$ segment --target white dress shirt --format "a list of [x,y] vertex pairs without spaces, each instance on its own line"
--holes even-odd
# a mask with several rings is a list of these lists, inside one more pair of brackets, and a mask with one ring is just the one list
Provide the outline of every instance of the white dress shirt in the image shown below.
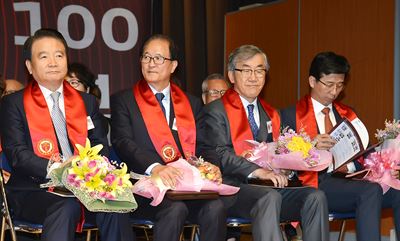
[[171,98],[170,89],[170,84],[168,84],[168,86],[160,92],[158,91],[149,84],[149,86],[155,96],[156,93],[163,93],[164,95],[164,99],[163,97],[162,103],[164,107],[165,111],[165,116],[168,124],[169,126],[170,119],[169,121],[170,113],[170,106]]
[[242,103],[246,112],[247,119],[249,114],[247,106],[250,104],[253,104],[254,106],[253,112],[254,118],[258,128],[260,128],[260,116],[257,102],[257,98],[252,102],[251,103],[241,96],[239,94]]
[[[168,86],[163,90],[160,92],[164,94],[164,99],[163,97],[162,103],[165,109],[165,115],[169,127],[169,122],[170,122],[169,118],[170,114],[170,102],[171,104],[170,84],[168,84]],[[161,164],[157,162],[152,164],[145,170],[145,174],[150,175],[151,175],[152,169],[156,166]],[[161,93],[158,91],[149,84],[149,86],[155,96],[156,93]]]
[[[54,102],[51,96],[51,95],[53,92],[45,87],[39,84],[38,84],[41,91],[45,99],[51,117],[51,113],[54,103]],[[55,91],[60,92],[59,101],[59,107],[65,119],[64,97],[63,94],[63,86],[61,83],[61,86]],[[61,164],[60,162],[56,162],[56,163],[51,164],[47,171],[46,178],[50,178],[49,174],[50,174],[51,171],[59,167]]]
[[[51,96],[51,94],[54,92],[39,84],[39,87],[44,97],[48,107],[50,115],[53,107],[54,102]],[[59,107],[65,119],[65,112],[64,101],[63,90],[63,86],[61,83],[61,85],[56,91],[60,93],[59,100]]]

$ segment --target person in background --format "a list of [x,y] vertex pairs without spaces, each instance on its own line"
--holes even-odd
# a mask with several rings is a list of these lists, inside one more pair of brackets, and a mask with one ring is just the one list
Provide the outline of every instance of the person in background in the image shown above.
[[221,74],[217,73],[213,73],[215,74],[211,74],[204,79],[202,83],[202,99],[204,104],[207,104],[214,100],[221,98],[225,92],[226,92],[229,87],[228,83]]
[[[101,91],[97,84],[95,84],[96,79],[94,74],[84,65],[79,63],[73,63],[68,66],[68,73],[66,77],[66,81],[74,88],[79,91],[83,92],[88,93],[95,96],[98,106],[100,106],[101,100]],[[107,136],[109,136],[110,128],[110,119],[102,114],[102,124]]]
[[[24,88],[24,85],[18,81],[13,79],[9,79],[5,80],[0,79],[0,94],[1,98],[2,98],[7,95],[11,94],[20,90]],[[7,183],[9,179],[11,174],[7,171],[10,168],[7,160],[3,160],[2,163],[3,174],[4,182]],[[1,154],[0,158],[6,158],[2,156],[2,151],[0,146],[0,154]]]
[[8,80],[4,80],[4,83],[5,87],[3,92],[1,96],[3,96],[11,94],[20,90],[24,88],[24,85],[20,82],[18,80],[12,79],[6,79]]
[[75,144],[85,145],[85,138],[89,139],[92,145],[103,144],[101,155],[108,156],[108,147],[105,133],[101,124],[100,113],[94,96],[74,90],[64,79],[67,74],[68,52],[67,44],[63,36],[57,31],[53,29],[40,29],[25,41],[23,53],[26,67],[32,78],[25,89],[3,97],[0,113],[0,127],[3,149],[13,169],[13,172],[6,186],[10,205],[14,212],[15,217],[30,222],[43,224],[41,240],[48,241],[74,241],[76,228],[83,222],[83,216],[89,223],[96,223],[100,233],[101,240],[114,241],[135,241],[128,214],[98,212],[90,212],[82,206],[76,198],[67,198],[49,193],[46,189],[40,188],[40,184],[47,183],[50,171],[60,166],[60,158],[53,158],[60,155],[66,160],[73,155],[79,154]]
[[[346,58],[333,52],[320,52],[315,56],[310,65],[308,81],[310,88],[310,93],[306,95],[295,104],[281,111],[282,128],[288,126],[293,130],[305,132],[316,141],[316,149],[328,150],[336,144],[335,140],[328,134],[332,127],[345,118],[352,122],[358,122],[362,132],[368,133],[365,127],[352,108],[337,100],[345,87],[350,68],[350,64]],[[363,180],[356,180],[348,178],[336,177],[332,175],[333,165],[319,173],[313,172],[300,172],[299,177],[304,184],[317,187],[327,195],[329,211],[342,213],[355,212],[356,218],[356,233],[358,241],[381,240],[380,229],[381,207],[389,207],[393,209],[397,237],[400,237],[400,191],[391,188],[382,196],[383,191],[379,184]],[[351,173],[362,168],[358,160],[341,167],[338,171],[344,173]],[[391,173],[398,179],[398,170]]]
[[80,91],[84,92],[89,93],[90,89],[91,88],[95,86],[95,75],[84,65],[80,63],[70,63],[68,67],[68,73],[66,79],[67,82],[74,88]]

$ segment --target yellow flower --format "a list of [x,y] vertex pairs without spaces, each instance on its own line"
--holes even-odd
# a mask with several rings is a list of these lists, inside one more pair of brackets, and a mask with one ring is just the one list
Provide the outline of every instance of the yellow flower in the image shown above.
[[91,171],[91,168],[89,168],[88,163],[88,159],[86,158],[82,160],[81,160],[77,157],[72,160],[72,169],[71,167],[68,171],[68,174],[76,174],[76,179],[78,180],[82,180],[86,177],[84,176]]
[[308,157],[310,149],[312,148],[312,144],[308,142],[305,142],[303,138],[299,136],[293,136],[291,140],[287,145],[287,147],[290,151],[294,152],[297,151],[302,153],[304,158]]
[[127,166],[125,163],[121,163],[121,169],[116,169],[112,172],[116,175],[117,179],[117,183],[121,189],[121,191],[123,187],[131,187],[132,185],[132,184],[129,179],[130,179],[130,174],[126,172],[128,171]]
[[88,191],[91,192],[96,190],[97,191],[101,189],[105,184],[101,177],[100,173],[98,173],[88,178],[88,180],[85,180],[85,186],[86,186]]
[[102,158],[102,156],[98,154],[103,147],[102,143],[93,147],[91,147],[90,139],[86,138],[85,148],[79,144],[74,145],[76,146],[79,152],[80,159],[82,160],[86,158],[87,158],[90,160],[101,160]]

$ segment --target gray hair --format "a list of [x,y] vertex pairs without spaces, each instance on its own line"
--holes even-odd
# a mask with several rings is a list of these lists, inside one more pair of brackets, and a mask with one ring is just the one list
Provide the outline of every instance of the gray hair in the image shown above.
[[236,67],[237,62],[247,60],[253,57],[257,54],[261,54],[265,59],[265,67],[267,71],[268,71],[270,67],[268,61],[268,59],[264,51],[254,45],[242,45],[231,52],[228,59],[228,71],[234,71]]
[[202,91],[203,93],[207,91],[208,89],[208,82],[209,80],[220,79],[224,80],[226,83],[224,76],[218,73],[214,73],[209,75],[203,80],[202,85]]

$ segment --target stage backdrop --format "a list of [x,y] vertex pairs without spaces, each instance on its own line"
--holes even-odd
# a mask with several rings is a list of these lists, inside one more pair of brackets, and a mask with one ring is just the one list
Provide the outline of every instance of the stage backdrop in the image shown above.
[[113,0],[64,0],[50,1],[46,0],[36,1],[0,1],[0,59],[0,73],[6,79],[17,79],[26,84],[28,77],[22,55],[23,42],[39,28],[54,28],[61,32],[67,41],[69,48],[69,57],[70,63],[77,62],[85,64],[99,78],[96,82],[102,90],[102,99],[101,108],[105,113],[109,108],[109,95],[118,91],[129,87],[141,77],[139,62],[140,49],[145,39],[151,35],[151,1]]

